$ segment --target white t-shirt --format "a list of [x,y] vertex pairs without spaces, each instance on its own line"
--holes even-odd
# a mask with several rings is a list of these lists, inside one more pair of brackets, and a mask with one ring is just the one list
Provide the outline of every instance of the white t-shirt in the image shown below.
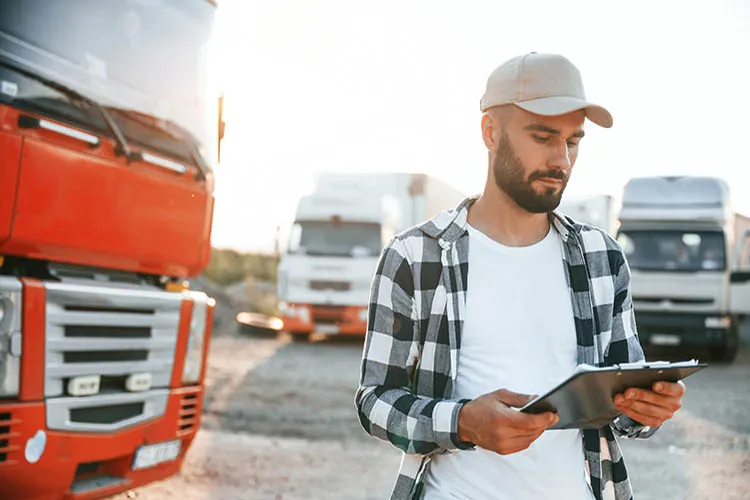
[[[469,226],[469,269],[466,319],[463,326],[454,399],[473,398],[503,388],[519,393],[542,394],[568,377],[577,366],[577,342],[570,295],[562,255],[562,240],[553,228],[543,240],[528,247],[506,247]],[[510,455],[502,455],[479,448],[432,457],[425,481],[425,500],[467,499],[476,500],[534,500],[552,498],[563,500],[590,500],[594,498],[586,479],[581,430],[553,430],[546,432],[526,450]]]

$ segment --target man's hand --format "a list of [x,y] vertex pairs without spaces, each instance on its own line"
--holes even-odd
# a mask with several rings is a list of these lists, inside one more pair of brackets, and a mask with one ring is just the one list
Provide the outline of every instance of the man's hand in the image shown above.
[[555,413],[527,414],[511,409],[511,407],[522,407],[534,397],[515,393],[502,389],[482,396],[464,405],[459,414],[459,440],[466,442],[470,442],[482,448],[504,455],[515,453],[528,448],[550,426],[557,422],[559,418]]
[[616,408],[632,419],[646,426],[657,427],[673,417],[674,413],[682,407],[682,398],[685,393],[685,385],[680,381],[676,383],[664,382],[655,383],[652,390],[648,390],[633,388],[627,389],[624,394],[615,395],[614,401]]

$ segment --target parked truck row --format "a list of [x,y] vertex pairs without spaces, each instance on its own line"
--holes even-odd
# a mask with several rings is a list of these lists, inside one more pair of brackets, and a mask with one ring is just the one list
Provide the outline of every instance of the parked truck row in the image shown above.
[[[575,220],[599,227],[618,239],[626,254],[632,271],[632,292],[641,340],[645,345],[707,347],[717,359],[730,360],[736,355],[739,343],[739,322],[750,310],[750,218],[733,212],[728,184],[719,179],[707,177],[646,177],[631,180],[624,188],[620,207],[610,195],[565,198],[558,209]],[[285,329],[296,335],[308,335],[313,332],[362,335],[366,329],[367,307],[370,282],[382,247],[395,233],[429,218],[439,210],[454,207],[465,195],[437,180],[423,175],[397,174],[322,174],[318,179],[314,192],[300,199],[288,250],[280,261],[278,293]]]

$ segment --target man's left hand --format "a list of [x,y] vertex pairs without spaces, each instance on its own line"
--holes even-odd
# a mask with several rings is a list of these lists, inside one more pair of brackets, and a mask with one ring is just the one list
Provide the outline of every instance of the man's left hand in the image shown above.
[[682,398],[685,393],[685,385],[680,381],[676,383],[666,382],[658,382],[653,385],[652,390],[633,388],[628,389],[622,394],[616,394],[614,401],[616,408],[632,419],[646,426],[657,427],[673,417],[674,413],[682,407]]

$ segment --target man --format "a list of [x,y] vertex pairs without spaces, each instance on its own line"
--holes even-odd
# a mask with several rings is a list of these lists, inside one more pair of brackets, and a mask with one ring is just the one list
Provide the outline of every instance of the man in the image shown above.
[[599,229],[575,222],[556,212],[578,154],[585,118],[607,128],[613,124],[609,111],[586,101],[579,71],[563,56],[531,53],[505,62],[490,75],[482,102],[482,137],[489,153],[488,177],[483,194],[394,238],[384,250],[372,287],[368,329],[356,402],[360,420],[367,433],[390,442],[405,452],[391,499],[602,499],[629,500],[633,495],[616,437],[647,438],[681,406],[684,384],[659,383],[650,390],[631,389],[615,397],[615,405],[624,413],[608,426],[597,430],[545,430],[558,420],[554,414],[528,415],[515,410],[567,377],[580,362],[600,366],[644,360],[634,324],[628,267],[619,244]]

